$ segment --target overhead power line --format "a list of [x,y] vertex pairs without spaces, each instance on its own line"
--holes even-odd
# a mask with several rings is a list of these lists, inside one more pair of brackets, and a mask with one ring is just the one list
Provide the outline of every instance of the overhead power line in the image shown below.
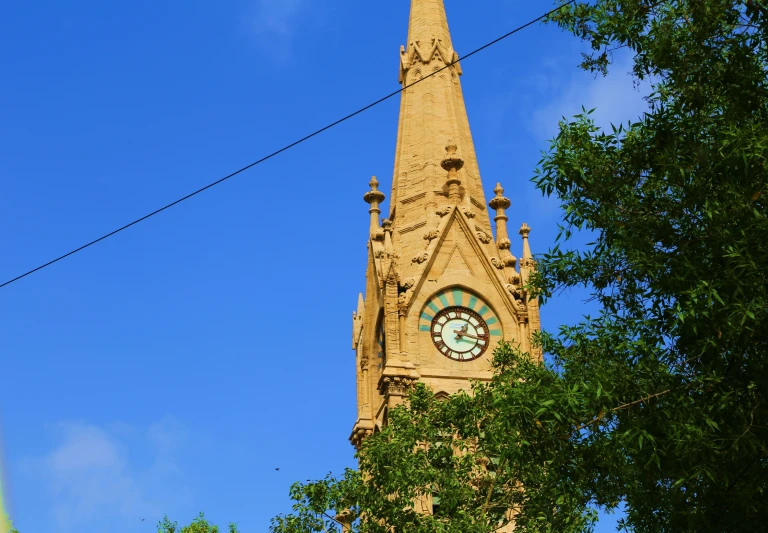
[[398,95],[407,89],[437,74],[461,61],[465,61],[469,58],[551,15],[576,1],[570,1],[536,18],[469,53],[463,57],[422,78],[395,91],[356,111],[256,161],[187,195],[98,238],[48,262],[39,266],[1,284],[0,289],[52,265],[132,227],[148,219],[212,188],[316,136]]

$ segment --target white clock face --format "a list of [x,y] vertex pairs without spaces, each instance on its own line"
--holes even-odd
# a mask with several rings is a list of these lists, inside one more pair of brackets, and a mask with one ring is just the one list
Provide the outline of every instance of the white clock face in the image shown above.
[[504,338],[500,321],[490,306],[475,294],[461,287],[451,287],[438,292],[425,303],[419,318],[419,330],[430,337],[428,341],[441,355],[454,361],[468,362],[482,357],[489,347],[494,347]]
[[432,321],[431,332],[433,342],[439,351],[448,358],[459,361],[469,361],[479,358],[488,348],[490,341],[489,328],[480,315],[469,309],[462,307],[455,306],[444,309],[437,314]]

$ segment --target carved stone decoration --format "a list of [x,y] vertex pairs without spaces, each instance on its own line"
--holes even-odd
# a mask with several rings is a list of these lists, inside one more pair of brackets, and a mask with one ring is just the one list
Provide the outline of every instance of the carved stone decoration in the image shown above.
[[369,369],[369,363],[368,359],[362,359],[360,365],[362,371],[365,371]]
[[375,241],[383,241],[385,237],[385,233],[384,233],[383,229],[377,228],[375,230],[371,232],[371,239]]
[[451,138],[445,148],[446,152],[446,156],[441,162],[442,168],[448,172],[448,179],[445,181],[448,188],[448,195],[451,202],[458,204],[461,199],[461,186],[462,182],[458,175],[458,171],[462,169],[464,165],[464,161],[458,153],[458,147],[455,141]]
[[475,219],[476,215],[470,208],[466,206],[462,206],[461,209],[465,216],[470,219]]
[[404,291],[407,291],[414,287],[417,281],[413,278],[407,278],[402,282],[401,287]]
[[490,243],[492,239],[491,238],[488,234],[483,231],[478,231],[476,234],[479,240],[484,244],[488,244]]
[[454,139],[448,141],[446,148],[446,156],[441,162],[442,168],[450,173],[462,169],[464,165],[464,161],[458,153],[458,147]]
[[377,260],[378,259],[382,258],[384,254],[384,250],[377,250],[374,252],[374,256]]
[[499,182],[494,190],[496,195],[489,203],[490,207],[498,211],[500,216],[504,216],[506,214],[503,212],[511,206],[511,201],[503,196],[504,190],[500,183]]
[[504,263],[506,267],[509,267],[514,269],[517,263],[517,258],[513,255],[507,251],[504,255],[503,260]]
[[511,246],[511,242],[508,235],[507,226],[508,218],[505,211],[511,206],[511,201],[507,198],[503,196],[504,190],[500,183],[494,190],[496,196],[489,202],[489,206],[497,211],[495,219],[497,227],[496,243],[505,266],[514,269],[517,263],[517,259],[510,252]]
[[367,428],[356,428],[353,432],[352,436],[350,437],[350,441],[355,448],[359,450],[363,442],[368,436],[372,435],[373,431]]
[[364,196],[364,202],[371,204],[378,204],[384,201],[385,197],[384,193],[378,190],[379,183],[375,176],[371,180],[369,184],[371,190],[367,192]]
[[403,396],[407,395],[410,390],[413,386],[415,380],[413,378],[402,376],[385,376],[381,378],[380,384],[381,392],[385,395],[396,395]]
[[398,299],[398,305],[399,309],[403,309],[407,306],[408,294],[405,292],[399,294]]
[[428,260],[430,255],[429,252],[424,251],[413,258],[411,262],[421,264]]
[[504,268],[504,262],[500,259],[496,257],[492,257],[494,258],[491,258],[491,262],[496,268],[500,270]]
[[509,283],[519,286],[521,282],[521,278],[519,274],[515,272],[507,278]]
[[437,212],[435,213],[441,217],[447,216],[446,215],[450,214],[453,209],[453,206],[449,205],[444,205],[436,211]]
[[522,268],[525,268],[529,270],[534,270],[536,266],[536,262],[532,255],[529,243],[529,236],[531,229],[527,223],[523,223],[519,233],[522,237],[523,241],[523,255],[520,263]]
[[514,298],[514,299],[518,301],[522,299],[522,292],[518,286],[514,284],[509,284],[505,286],[507,289]]
[[435,229],[426,233],[423,238],[428,241],[430,242],[438,237],[440,233],[439,230]]
[[[380,204],[385,200],[385,196],[378,188],[379,183],[374,175],[369,184],[371,190],[364,195],[364,201],[370,205],[370,228],[371,238],[374,240],[378,240],[378,234],[381,230],[378,222],[378,218],[381,213]],[[383,233],[380,238],[383,240]]]

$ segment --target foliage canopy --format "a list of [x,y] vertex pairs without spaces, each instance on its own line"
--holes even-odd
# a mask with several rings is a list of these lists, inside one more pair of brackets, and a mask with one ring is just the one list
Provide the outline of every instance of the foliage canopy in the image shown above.
[[[178,529],[178,523],[170,521],[166,515],[158,525],[158,533],[219,533],[220,529],[215,525],[209,523],[202,512],[189,525]],[[229,533],[239,533],[235,524],[229,524],[228,529]]]

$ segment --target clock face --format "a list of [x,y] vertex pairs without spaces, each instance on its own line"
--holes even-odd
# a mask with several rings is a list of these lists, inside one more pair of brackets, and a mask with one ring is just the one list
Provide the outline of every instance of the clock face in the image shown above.
[[467,362],[480,358],[491,347],[495,347],[503,338],[500,321],[491,308],[476,295],[460,287],[452,287],[435,294],[424,306],[419,321],[419,330],[429,335],[431,342],[442,355],[454,361]]
[[470,361],[478,358],[483,355],[489,346],[490,340],[489,328],[481,316],[472,310],[464,307],[455,306],[444,309],[437,314],[432,321],[431,330],[432,341],[440,352],[448,358],[459,361]]

